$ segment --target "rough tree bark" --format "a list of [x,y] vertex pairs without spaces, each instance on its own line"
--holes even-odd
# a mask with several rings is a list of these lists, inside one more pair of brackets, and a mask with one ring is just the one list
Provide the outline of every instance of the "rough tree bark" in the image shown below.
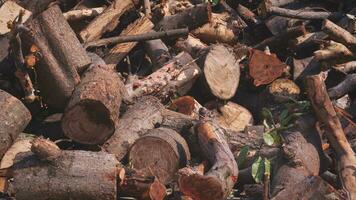
[[81,81],[77,71],[82,72],[90,63],[90,59],[76,37],[76,36],[63,16],[59,6],[54,5],[40,14],[28,24],[33,33],[29,35],[32,43],[38,47],[42,56],[36,69],[38,76],[38,80],[40,87],[41,95],[46,103],[51,106],[58,109],[63,109],[70,97],[76,85]]
[[[119,164],[114,155],[109,154],[102,152],[76,151],[62,151],[52,142],[41,139],[35,139],[32,143],[31,151],[35,153],[22,153],[17,156],[14,164],[11,168],[13,181],[9,183],[9,187],[8,192],[16,198],[20,200],[35,199],[41,200],[48,199],[56,199],[60,200],[69,199],[99,199],[116,200],[117,196],[117,184]],[[30,179],[32,184],[27,184]]]
[[347,195],[348,199],[352,199],[356,198],[356,176],[354,175],[356,166],[356,159],[355,154],[352,149],[346,138],[339,119],[336,113],[328,95],[325,84],[322,79],[321,75],[315,75],[306,78],[306,87],[308,94],[313,106],[315,113],[317,117],[320,122],[324,123],[326,131],[326,135],[331,145],[335,151],[337,156],[337,168],[340,180],[345,191]]
[[31,113],[27,109],[22,103],[21,101],[4,91],[0,89],[0,108],[1,112],[0,117],[0,159],[2,158],[5,153],[15,140],[22,131],[24,130],[31,119]]
[[77,142],[85,144],[102,144],[115,132],[115,124],[119,119],[119,110],[122,98],[124,95],[124,85],[119,76],[114,70],[105,65],[93,65],[83,74],[81,83],[75,89],[64,114],[62,120],[62,128],[65,135]]
[[204,155],[211,164],[212,166],[206,174],[202,175],[202,173],[191,168],[184,168],[178,171],[178,182],[180,190],[183,194],[197,200],[209,199],[210,200],[216,200],[225,199],[230,193],[234,185],[237,180],[238,170],[237,164],[233,155],[224,137],[223,129],[208,121],[201,121],[195,128],[198,134],[199,142],[201,148]]
[[81,39],[84,43],[94,41],[92,40],[99,39],[105,32],[112,31],[116,27],[119,22],[120,18],[125,12],[134,7],[133,1],[131,0],[116,0],[112,2],[112,3],[109,7],[105,9],[103,13],[90,22],[90,24],[84,29],[79,34]]
[[175,175],[179,169],[186,166],[190,160],[190,154],[188,146],[185,140],[178,133],[171,129],[166,128],[150,129],[130,147],[129,156],[128,156],[133,168],[141,172],[145,175],[149,175],[157,177],[159,181],[166,185],[167,184],[173,181]]

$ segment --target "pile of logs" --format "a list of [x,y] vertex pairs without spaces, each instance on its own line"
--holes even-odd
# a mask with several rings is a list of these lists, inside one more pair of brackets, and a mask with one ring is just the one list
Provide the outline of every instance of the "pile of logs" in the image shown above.
[[356,2],[351,0],[336,1],[304,0],[112,0],[103,1],[77,0],[1,0],[0,5],[0,126],[0,198],[22,200],[98,200],[134,199],[143,200],[192,200],[261,199],[266,200],[299,199],[320,200],[329,199],[356,200]]

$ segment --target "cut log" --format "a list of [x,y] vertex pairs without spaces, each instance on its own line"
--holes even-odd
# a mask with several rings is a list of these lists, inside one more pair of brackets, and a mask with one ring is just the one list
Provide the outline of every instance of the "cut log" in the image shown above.
[[334,109],[329,97],[327,93],[326,87],[321,76],[319,75],[315,75],[306,78],[306,87],[308,94],[313,106],[315,114],[320,122],[324,123],[326,131],[326,135],[331,145],[335,151],[337,156],[337,168],[339,176],[342,186],[345,191],[347,195],[348,199],[352,199],[356,198],[356,176],[354,176],[356,165],[356,159],[355,154],[352,149],[345,135],[343,130],[339,119]]
[[62,128],[65,135],[77,142],[85,144],[102,144],[115,132],[115,123],[118,119],[121,102],[123,94],[124,85],[119,76],[114,70],[110,69],[106,66],[97,65],[93,65],[83,75],[81,83],[75,89],[64,114],[62,120]]
[[75,34],[63,16],[59,7],[56,5],[51,7],[39,15],[33,20],[30,21],[29,25],[34,34],[29,34],[32,44],[37,46],[42,56],[36,69],[41,95],[46,103],[51,106],[58,109],[64,109],[76,85],[81,81],[77,71],[82,72],[91,62],[84,49],[79,42]]
[[290,101],[290,99],[297,99],[300,94],[300,89],[297,84],[295,84],[292,80],[284,78],[279,78],[281,79],[277,79],[274,81],[267,87],[267,91],[266,100],[268,99],[272,100],[272,102],[280,103],[284,103]]
[[155,40],[146,41],[145,44],[145,50],[148,56],[149,56],[153,66],[153,71],[155,71],[164,66],[168,61],[172,59],[172,56],[170,55],[168,47],[165,44],[161,39],[157,39]]
[[221,115],[217,116],[217,121],[223,128],[238,132],[245,130],[246,126],[254,124],[253,123],[253,117],[251,113],[245,108],[240,105],[237,104],[229,101],[225,104],[218,107],[218,111]]
[[174,15],[166,16],[156,25],[155,30],[159,31],[160,30],[167,30],[188,27],[190,31],[201,26],[209,21],[211,13],[211,8],[209,4],[200,4],[194,7],[190,8],[189,8],[181,12]]
[[335,65],[334,69],[335,69],[342,72],[348,74],[346,73],[355,72],[356,70],[356,61],[351,61],[349,62]]
[[115,132],[111,138],[104,144],[104,148],[107,152],[115,154],[119,160],[123,159],[126,154],[127,154],[128,150],[135,141],[148,130],[152,129],[158,126],[162,126],[176,130],[177,132],[181,132],[183,129],[188,128],[192,126],[192,119],[185,115],[171,111],[167,111],[157,98],[150,96],[145,96],[140,98],[125,112],[117,123]]
[[340,42],[352,50],[355,50],[356,48],[356,38],[350,33],[346,30],[339,26],[335,24],[331,21],[326,19],[325,21],[324,19],[322,26],[322,30],[328,34],[334,39],[339,42]]
[[229,148],[224,136],[222,129],[211,122],[206,121],[206,122],[203,121],[196,125],[196,130],[198,134],[199,142],[201,148],[204,155],[212,165],[209,171],[203,175],[198,171],[188,168],[180,169],[178,175],[178,182],[180,190],[185,196],[188,196],[196,200],[215,200],[226,199],[232,190],[234,185],[237,180],[238,170],[237,164],[233,155]]
[[31,119],[31,114],[28,110],[22,103],[21,101],[4,91],[0,89],[0,108],[1,112],[0,119],[1,117],[0,124],[0,158],[2,158],[5,153],[15,140],[18,136],[27,126]]
[[199,119],[199,111],[202,107],[193,97],[189,96],[182,96],[184,97],[180,97],[172,101],[171,106],[170,104],[169,109],[189,116],[195,119]]
[[196,79],[198,78],[201,73],[200,68],[196,64],[192,57],[186,52],[181,52],[168,63],[164,66],[150,75],[142,79],[132,81],[132,82],[126,85],[126,90],[127,88],[129,98],[133,98],[145,95],[153,95],[157,97],[163,101],[166,101],[175,94],[181,95],[185,95],[191,88]]
[[213,45],[209,51],[206,57],[204,64],[204,72],[205,78],[212,93],[212,94],[220,99],[226,100],[231,98],[235,95],[237,88],[239,84],[240,76],[240,70],[239,61],[236,57],[233,51],[230,47],[223,45],[219,44],[217,45]]
[[[53,152],[53,150],[58,148],[55,144],[41,139],[37,139],[32,143],[35,144],[31,148],[35,153],[22,153],[17,156],[14,164],[11,168],[13,181],[10,182],[8,192],[14,197],[19,200],[38,199],[36,200],[55,199],[62,200],[70,198],[75,199],[85,199],[92,200],[96,199],[117,200],[117,183],[119,167],[119,163],[113,155],[102,152],[76,151],[67,151],[55,150],[60,153],[54,155],[48,154],[49,158],[54,158],[47,160],[41,160],[36,153],[43,155],[43,151],[48,152]],[[31,180],[30,185],[28,180]]]
[[233,44],[236,43],[238,30],[234,29],[231,23],[230,15],[227,12],[219,14],[212,13],[211,20],[210,18],[209,23],[208,23],[192,31],[192,34],[196,36],[198,38],[207,43],[215,43],[217,42]]
[[[136,46],[137,42],[131,42],[129,43],[124,43],[115,45],[104,58],[105,62],[107,63],[109,67],[114,68],[122,59],[126,57],[127,54]],[[120,36],[123,36],[141,34],[146,33],[152,30],[153,26],[154,26],[150,20],[146,17],[142,17],[131,24],[124,30],[121,32]]]
[[323,45],[321,49],[314,52],[314,58],[319,61],[322,62],[323,65],[332,66],[336,64],[347,62],[353,60],[355,56],[355,54],[347,48],[347,47],[340,43],[335,42],[331,40],[330,41],[323,43]]
[[166,128],[160,128],[156,129],[152,129],[146,132],[144,136],[143,136],[134,143],[130,149],[129,154],[129,159],[131,164],[133,168],[141,172],[145,175],[149,176],[149,175],[157,177],[159,181],[166,185],[167,184],[173,181],[175,175],[180,168],[185,167],[190,160],[190,154],[188,146],[185,140],[176,132],[170,129]]
[[202,57],[204,53],[202,52],[207,51],[208,47],[208,45],[204,44],[202,41],[195,37],[191,35],[187,35],[189,36],[185,39],[180,39],[176,42],[175,46],[182,51],[185,51],[189,53],[194,57],[198,58]]
[[109,7],[105,9],[103,13],[97,17],[92,21],[90,23],[87,27],[80,32],[80,38],[84,43],[94,41],[92,40],[99,39],[105,32],[112,31],[116,27],[119,22],[120,18],[125,12],[134,7],[133,1],[131,0],[116,0],[112,2],[112,3]]

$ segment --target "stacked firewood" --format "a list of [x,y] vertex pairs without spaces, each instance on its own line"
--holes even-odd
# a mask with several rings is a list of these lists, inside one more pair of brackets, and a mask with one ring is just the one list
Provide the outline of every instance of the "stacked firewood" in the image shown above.
[[115,199],[172,200],[281,199],[356,199],[356,53],[356,2],[349,0],[338,1],[268,0],[140,0],[119,0],[101,1],[79,0],[0,0],[0,118],[0,198],[23,200]]

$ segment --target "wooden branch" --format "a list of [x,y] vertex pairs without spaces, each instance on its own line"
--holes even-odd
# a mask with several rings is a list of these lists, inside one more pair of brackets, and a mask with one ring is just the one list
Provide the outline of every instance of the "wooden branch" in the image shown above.
[[350,92],[355,89],[356,85],[356,74],[348,74],[345,79],[340,83],[336,86],[333,87],[328,90],[328,94],[331,99],[336,99],[340,98],[349,92]]
[[335,69],[342,72],[346,74],[352,72],[356,71],[356,61],[351,61],[349,62],[340,64],[336,64],[334,68]]
[[327,19],[326,18],[323,22],[322,26],[322,30],[328,34],[334,39],[339,42],[340,42],[351,49],[351,50],[355,50],[356,48],[356,38],[350,33],[346,30],[339,26],[335,24],[331,21]]
[[190,168],[184,168],[179,171],[178,176],[178,182],[180,190],[185,196],[188,196],[194,199],[226,199],[230,193],[234,185],[237,180],[238,170],[237,164],[233,155],[229,148],[227,143],[224,137],[223,130],[211,122],[207,121],[203,121],[197,124],[196,129],[198,136],[201,149],[203,154],[212,165],[209,171],[203,175],[200,172]]
[[257,19],[256,15],[250,10],[246,7],[240,4],[239,4],[237,8],[236,7],[237,12],[241,15],[241,17],[249,23],[256,24],[262,23],[261,22],[261,21]]
[[151,9],[150,0],[143,0],[144,10],[145,10],[145,14],[149,19],[151,14]]
[[181,12],[174,15],[168,16],[166,16],[156,25],[155,30],[159,31],[162,30],[168,30],[182,28],[188,27],[189,30],[192,30],[201,26],[209,21],[211,13],[211,9],[209,4],[200,4],[196,6],[185,10]]
[[229,13],[230,13],[231,17],[237,21],[237,26],[242,29],[247,27],[248,26],[245,21],[241,18],[237,12],[227,4],[225,0],[221,0],[223,1],[220,1],[221,6]]
[[346,62],[351,60],[354,58],[354,54],[345,46],[343,44],[332,41],[327,41],[329,42],[324,42],[322,47],[321,49],[314,52],[314,58],[319,61],[326,61],[330,65]]
[[145,33],[134,35],[125,35],[121,36],[113,37],[97,40],[84,44],[84,48],[95,47],[103,46],[122,43],[135,42],[158,39],[170,38],[187,36],[189,32],[190,31],[186,28],[181,28],[183,29],[177,29],[158,32],[153,32]]
[[0,89],[0,108],[1,112],[0,119],[1,117],[0,124],[0,160],[7,150],[12,144],[19,134],[24,130],[31,119],[31,115],[27,108],[23,105],[21,101],[4,91]]
[[150,96],[143,96],[135,101],[133,105],[129,107],[127,111],[125,112],[117,123],[115,133],[111,137],[103,146],[107,152],[115,154],[118,159],[121,160],[127,154],[129,149],[133,143],[143,135],[147,130],[152,129],[156,126],[166,127],[174,130],[180,132],[183,130],[192,126],[192,118],[189,117],[182,114],[171,111],[164,109],[164,107],[157,98]]
[[302,35],[304,35],[307,33],[304,25],[299,26],[295,27],[294,27],[284,32],[266,39],[253,47],[262,50],[264,50],[266,47],[267,46],[271,49],[275,51],[283,47],[287,46],[289,40],[294,39]]
[[115,132],[115,124],[119,117],[119,110],[124,93],[124,85],[119,76],[115,71],[106,66],[96,65],[92,65],[83,75],[81,81],[75,89],[64,114],[62,120],[62,128],[65,135],[77,142],[85,144],[102,144]]
[[38,76],[39,89],[44,100],[48,105],[58,109],[64,109],[76,85],[81,81],[77,70],[81,72],[88,67],[91,61],[86,52],[78,40],[75,34],[63,16],[59,6],[55,5],[43,12],[34,19],[29,22],[29,27],[34,33],[26,35],[26,39],[22,40],[29,43],[29,47],[33,44],[38,48],[41,55],[42,55],[36,68],[36,72]]
[[65,13],[63,13],[64,17],[67,21],[76,21],[87,18],[95,17],[99,15],[103,12],[105,8],[103,7],[98,7],[96,8],[85,9],[79,10],[72,10]]
[[132,0],[116,0],[112,2],[112,3],[109,7],[105,9],[103,13],[97,17],[92,21],[90,23],[87,27],[80,32],[80,38],[84,43],[94,41],[92,40],[98,39],[105,33],[111,31],[116,27],[119,22],[120,18],[125,12],[134,7]]
[[128,157],[133,168],[141,172],[147,176],[153,176],[157,177],[159,181],[165,185],[173,181],[175,176],[179,169],[186,166],[189,162],[191,158],[188,146],[186,142],[183,137],[173,130],[166,128],[158,128],[149,130],[131,146]]
[[126,88],[128,92],[128,97],[133,98],[145,95],[153,95],[157,97],[162,101],[166,101],[175,94],[184,95],[189,91],[195,81],[199,76],[201,72],[200,68],[196,65],[195,61],[189,54],[185,52],[181,52],[164,66],[150,75],[142,79],[132,81],[132,82],[126,85]]
[[[70,197],[77,199],[86,199],[90,200],[99,199],[105,199],[109,200],[117,198],[117,182],[119,174],[118,162],[114,155],[108,154],[104,152],[76,151],[65,151],[59,150],[54,143],[41,139],[37,139],[36,145],[32,146],[32,150],[36,149],[34,154],[30,152],[18,154],[12,167],[13,173],[12,180],[9,184],[8,192],[19,200],[36,199],[40,200],[51,199],[66,199]],[[49,162],[41,160],[38,156],[42,157],[43,154],[38,152],[52,152],[49,148],[56,149],[56,158]],[[30,184],[25,180],[31,180]]]
[[306,87],[308,94],[310,100],[311,100],[315,113],[317,117],[320,122],[324,123],[326,131],[326,135],[331,145],[335,151],[337,156],[337,168],[342,185],[344,189],[347,194],[348,199],[354,199],[356,196],[356,176],[354,176],[355,171],[356,167],[356,161],[355,154],[352,149],[346,138],[339,119],[334,109],[326,90],[326,87],[321,76],[319,75],[315,75],[306,78]]
[[[105,55],[104,59],[108,66],[112,68],[116,68],[114,67],[124,58],[125,58],[128,53],[136,46],[137,42],[132,42],[128,43],[124,43],[115,45],[109,52],[109,53]],[[142,17],[131,24],[124,30],[121,32],[120,36],[124,36],[142,34],[151,31],[154,25],[153,24],[147,17]]]

